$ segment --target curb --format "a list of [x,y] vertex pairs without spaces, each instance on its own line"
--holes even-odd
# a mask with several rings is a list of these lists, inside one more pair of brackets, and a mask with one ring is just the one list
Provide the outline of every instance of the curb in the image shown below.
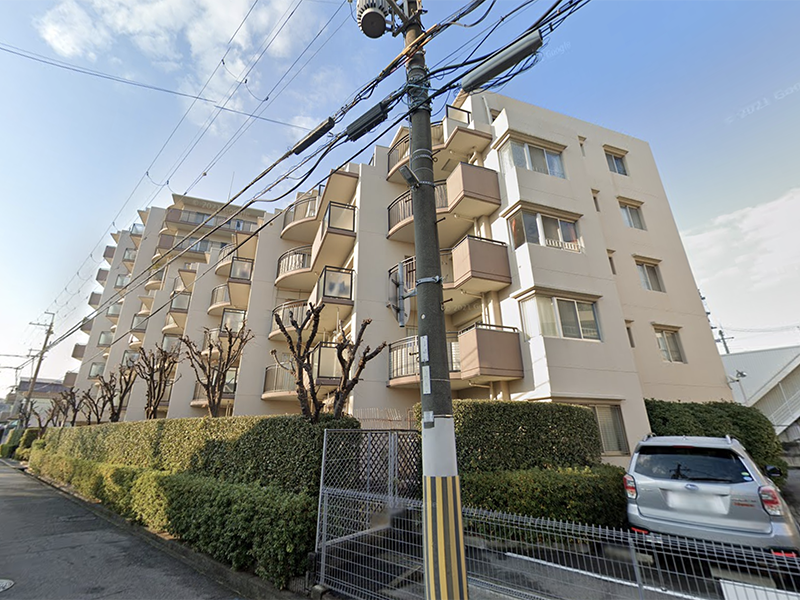
[[144,527],[133,523],[98,503],[83,497],[68,487],[48,478],[39,476],[27,470],[25,466],[12,464],[2,461],[8,467],[21,471],[26,475],[54,489],[71,501],[85,508],[97,516],[122,529],[160,550],[179,560],[199,573],[206,576],[249,600],[307,600],[307,597],[287,590],[280,590],[270,583],[252,574],[236,571],[204,554],[194,551],[164,534],[159,534]]

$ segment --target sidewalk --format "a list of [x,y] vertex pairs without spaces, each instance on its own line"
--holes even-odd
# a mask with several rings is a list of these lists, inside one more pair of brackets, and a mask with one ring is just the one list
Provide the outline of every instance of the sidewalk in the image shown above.
[[240,596],[177,559],[91,511],[79,502],[12,467],[10,462],[0,461],[0,579],[12,580],[14,585],[2,593],[2,600],[43,599],[89,599],[112,598],[119,600],[193,599],[208,600],[236,599]]

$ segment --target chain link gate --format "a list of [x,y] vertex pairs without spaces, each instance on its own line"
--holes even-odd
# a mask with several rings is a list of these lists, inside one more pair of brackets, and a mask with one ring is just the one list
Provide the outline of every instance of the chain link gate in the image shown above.
[[[488,598],[622,600],[702,599],[707,600],[800,600],[800,560],[790,556],[776,556],[762,549],[669,536],[647,536],[629,531],[467,508],[463,508],[470,600]],[[418,431],[326,430],[324,443],[314,573],[317,582],[345,597],[363,599],[424,598],[422,539],[421,445]]]

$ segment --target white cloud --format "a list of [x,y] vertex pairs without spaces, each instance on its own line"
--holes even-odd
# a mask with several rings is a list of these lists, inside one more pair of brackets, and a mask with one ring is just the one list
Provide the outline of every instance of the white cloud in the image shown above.
[[70,58],[75,57],[83,57],[93,61],[96,57],[96,52],[108,46],[111,40],[111,36],[107,28],[101,23],[96,23],[94,18],[86,10],[73,0],[65,0],[49,11],[34,23],[37,30],[41,36],[59,55]]
[[[797,223],[800,223],[800,188],[791,190],[776,200],[723,215],[712,220],[709,224],[681,234],[699,287],[708,300],[713,321],[741,328],[776,327],[800,322],[800,304],[796,301],[800,293],[800,246]],[[761,345],[763,338],[750,340],[746,343]]]

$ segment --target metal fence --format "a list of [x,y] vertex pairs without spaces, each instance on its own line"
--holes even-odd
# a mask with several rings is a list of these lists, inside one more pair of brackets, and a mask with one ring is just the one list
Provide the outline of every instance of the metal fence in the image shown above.
[[[800,600],[800,568],[797,558],[773,555],[760,549],[667,536],[653,537],[621,530],[466,508],[463,509],[470,596],[474,599],[489,598],[619,600],[701,599],[718,600]],[[421,447],[416,431],[338,431],[326,430],[314,572],[317,581],[344,597],[371,599],[402,598],[424,598],[422,557]]]

